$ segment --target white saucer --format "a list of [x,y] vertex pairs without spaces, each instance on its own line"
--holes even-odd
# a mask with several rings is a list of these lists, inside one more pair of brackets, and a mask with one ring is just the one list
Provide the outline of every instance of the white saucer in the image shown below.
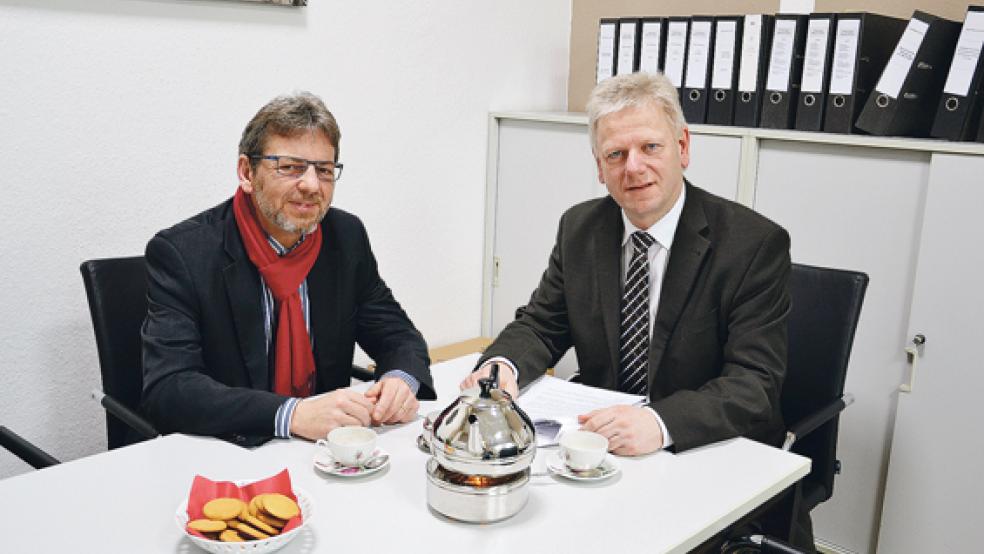
[[560,458],[559,453],[555,452],[551,452],[546,459],[546,465],[549,471],[554,474],[569,479],[579,481],[597,481],[606,479],[618,473],[620,470],[612,455],[606,455],[605,459],[599,467],[594,470],[582,471],[573,470],[566,466]]
[[327,474],[340,477],[362,477],[379,471],[388,466],[390,462],[389,455],[386,451],[381,448],[377,448],[370,457],[375,457],[381,455],[386,455],[387,459],[382,465],[372,468],[346,466],[335,460],[332,456],[331,452],[324,448],[318,447],[313,460],[313,464],[316,469],[321,472]]

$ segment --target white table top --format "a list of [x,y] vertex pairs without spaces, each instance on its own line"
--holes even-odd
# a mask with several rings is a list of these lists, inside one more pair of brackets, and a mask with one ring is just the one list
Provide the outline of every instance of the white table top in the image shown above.
[[[421,429],[421,421],[380,429],[379,445],[391,454],[390,465],[375,474],[354,479],[323,475],[312,466],[316,445],[302,440],[275,440],[253,451],[210,438],[172,435],[1,481],[0,550],[8,552],[84,551],[91,552],[199,552],[183,535],[173,521],[176,508],[185,499],[196,473],[217,481],[268,477],[288,467],[294,484],[312,494],[315,512],[307,528],[281,553],[336,551],[336,547],[384,552],[460,551],[472,553],[543,550],[569,552],[629,551],[642,548],[647,552],[687,552],[809,472],[810,460],[741,437],[679,454],[663,452],[636,458],[616,458],[622,471],[605,482],[573,482],[549,475],[533,476],[527,505],[516,516],[497,523],[478,525],[451,521],[427,508],[425,455],[414,446]],[[457,383],[476,361],[472,355],[433,366],[439,401],[421,403],[421,414],[446,406],[457,394]],[[554,450],[540,448],[532,471],[545,472],[543,459]]]

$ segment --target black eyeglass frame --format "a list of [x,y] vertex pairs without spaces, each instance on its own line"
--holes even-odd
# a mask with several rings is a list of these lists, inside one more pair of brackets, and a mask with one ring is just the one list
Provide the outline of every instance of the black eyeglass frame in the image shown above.
[[[285,177],[298,178],[306,174],[308,166],[314,166],[316,175],[318,175],[319,180],[326,182],[337,182],[341,177],[344,164],[332,161],[310,160],[294,156],[280,155],[270,155],[253,154],[246,156],[251,160],[268,160],[276,162],[275,168],[278,174]],[[304,164],[304,170],[298,175],[287,174],[282,172],[280,164],[281,159],[287,159]],[[318,173],[319,164],[331,164],[332,170],[333,168],[331,180],[322,179],[320,173]]]

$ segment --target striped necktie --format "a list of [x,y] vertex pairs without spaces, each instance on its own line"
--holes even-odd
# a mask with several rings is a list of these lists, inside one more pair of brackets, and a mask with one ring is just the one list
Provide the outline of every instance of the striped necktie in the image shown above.
[[622,301],[621,318],[619,390],[633,394],[646,394],[648,382],[648,354],[650,341],[649,324],[650,269],[647,252],[656,239],[644,231],[636,231],[631,236],[633,247],[633,253],[629,266]]

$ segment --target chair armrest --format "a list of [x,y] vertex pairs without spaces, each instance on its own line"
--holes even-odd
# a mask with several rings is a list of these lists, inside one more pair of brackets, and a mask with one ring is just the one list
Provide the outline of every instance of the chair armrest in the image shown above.
[[0,426],[0,445],[36,469],[41,469],[61,463],[58,460],[4,426]]
[[358,380],[367,382],[375,380],[375,373],[364,367],[357,365],[353,364],[352,369],[352,377]]
[[782,449],[788,451],[796,441],[829,421],[854,402],[854,396],[849,393],[845,393],[842,397],[832,402],[810,414],[789,427]]
[[148,439],[155,438],[160,435],[154,427],[145,419],[119,401],[97,389],[94,389],[91,394],[92,398],[99,402],[107,411]]

